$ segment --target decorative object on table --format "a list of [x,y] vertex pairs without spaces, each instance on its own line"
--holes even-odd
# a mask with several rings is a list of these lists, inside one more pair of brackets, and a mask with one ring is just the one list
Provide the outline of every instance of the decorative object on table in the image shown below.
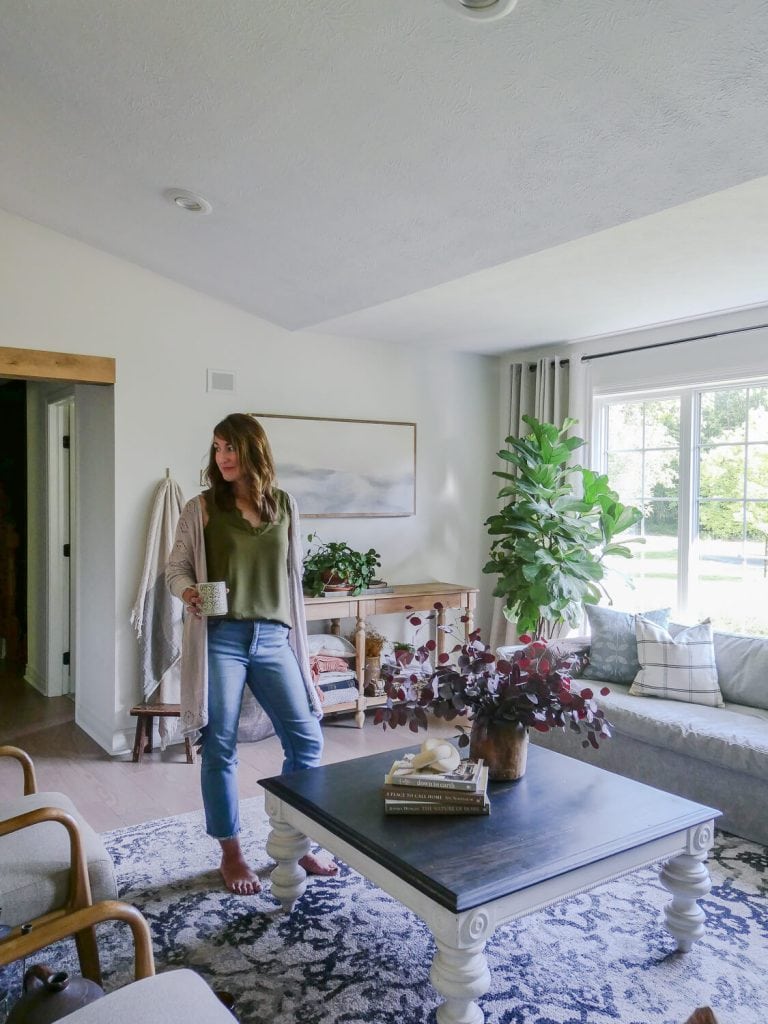
[[415,515],[416,439],[416,424],[412,422],[356,420],[254,413],[267,429],[280,485],[295,496],[303,518],[360,517],[401,517]]
[[459,752],[450,742],[431,738],[423,742],[419,753],[412,757],[412,765],[415,770],[420,771],[427,769],[431,772],[445,774],[455,772],[460,766],[461,758]]
[[463,790],[472,792],[476,791],[483,765],[470,759],[461,761],[458,766],[446,772],[429,769],[417,769],[414,765],[414,754],[408,754],[402,758],[396,759],[384,778],[384,785]]
[[490,802],[487,797],[488,769],[482,762],[462,761],[456,747],[447,740],[427,739],[419,752],[396,760],[385,778],[382,790],[385,814],[425,814],[436,815],[489,814]]
[[481,762],[461,761],[457,748],[448,741],[429,739],[423,744],[420,752],[397,760],[385,777],[385,783],[382,788],[385,814],[425,814],[434,815],[489,814],[490,802],[487,795],[488,767]]
[[[480,631],[476,629],[465,643],[457,643],[450,654],[439,655],[437,668],[423,675],[421,671],[430,661],[437,644],[431,639],[417,648],[411,659],[420,668],[403,679],[391,665],[382,666],[388,703],[376,711],[373,723],[392,728],[407,724],[412,731],[428,727],[427,710],[448,721],[469,715],[470,734],[460,726],[459,747],[469,746],[471,759],[483,758],[488,765],[490,781],[517,779],[524,773],[529,727],[544,732],[557,728],[585,734],[582,746],[598,749],[600,738],[610,738],[610,725],[589,687],[572,687],[572,672],[581,664],[578,652],[559,655],[547,648],[546,642],[524,635],[519,639],[527,645],[507,659],[499,659],[480,641]],[[421,628],[425,619],[412,613],[409,617],[410,624]],[[444,631],[455,635],[452,626],[445,626]],[[599,691],[604,696],[610,692],[608,686]]]
[[480,794],[480,801],[456,799],[449,799],[445,796],[434,798],[417,793],[407,798],[385,795],[384,806],[384,814],[389,815],[467,816],[475,815],[479,816],[490,814],[491,805],[486,793]]
[[365,590],[386,591],[391,591],[392,588],[388,585],[387,581],[378,579],[372,579],[369,583]]
[[586,444],[582,438],[565,436],[577,421],[566,417],[561,427],[526,416],[522,418],[532,431],[524,437],[507,437],[508,448],[498,452],[498,457],[510,464],[512,472],[497,471],[493,474],[507,481],[497,496],[508,501],[502,509],[485,521],[492,539],[490,559],[482,571],[499,576],[493,594],[505,600],[504,615],[516,623],[519,631],[550,638],[563,623],[578,626],[584,604],[597,604],[604,595],[605,557],[631,557],[631,549],[614,538],[637,524],[643,516],[638,508],[622,504],[608,483],[607,477],[569,462],[574,452]]
[[345,542],[322,542],[314,532],[308,536],[309,543],[315,545],[305,556],[303,562],[303,586],[305,593],[313,597],[336,591],[345,591],[357,596],[363,591],[374,577],[376,569],[380,566],[380,555],[372,547],[363,553],[352,548]]

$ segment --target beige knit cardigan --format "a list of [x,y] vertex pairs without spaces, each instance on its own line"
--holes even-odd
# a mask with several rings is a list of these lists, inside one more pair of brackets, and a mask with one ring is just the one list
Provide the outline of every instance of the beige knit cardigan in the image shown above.
[[[197,739],[201,730],[208,722],[207,620],[187,613],[184,619],[181,656],[181,724],[184,735]],[[180,599],[185,589],[207,579],[203,519],[203,499],[198,495],[186,504],[178,521],[174,543],[166,567],[166,582],[172,593]],[[289,641],[299,663],[310,707],[318,717],[322,716],[321,705],[311,678],[309,663],[306,622],[302,586],[302,548],[298,508],[294,498],[288,494],[290,511],[288,569],[292,627]],[[271,723],[246,686],[241,713],[239,739],[260,739],[273,732]]]

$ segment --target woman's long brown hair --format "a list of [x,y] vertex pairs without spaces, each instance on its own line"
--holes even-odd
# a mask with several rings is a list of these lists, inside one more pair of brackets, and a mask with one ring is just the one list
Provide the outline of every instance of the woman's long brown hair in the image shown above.
[[[240,466],[250,483],[250,496],[263,521],[272,522],[276,519],[278,509],[274,491],[276,484],[274,462],[268,438],[263,428],[256,418],[248,414],[235,413],[228,416],[214,427],[213,434],[233,447],[238,456]],[[213,441],[210,450],[206,477],[214,503],[221,509],[228,510],[234,508],[235,500],[231,485],[224,480],[216,463]]]

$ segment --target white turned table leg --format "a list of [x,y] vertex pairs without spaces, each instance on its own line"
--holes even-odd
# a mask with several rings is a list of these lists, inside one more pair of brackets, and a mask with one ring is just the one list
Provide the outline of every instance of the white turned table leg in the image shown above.
[[306,890],[306,872],[297,862],[310,851],[310,840],[285,822],[271,818],[272,829],[266,844],[267,853],[278,863],[270,875],[272,886],[272,893],[281,904],[284,911],[290,913],[296,901]]
[[436,939],[437,950],[430,973],[430,980],[445,1001],[436,1009],[437,1024],[483,1024],[484,1014],[475,1001],[489,990],[491,980],[485,953],[485,939],[461,950]]
[[683,854],[673,859],[661,868],[660,879],[665,888],[674,896],[664,912],[666,928],[677,941],[679,952],[689,952],[693,943],[701,938],[704,933],[705,914],[696,901],[707,894],[711,888],[711,881],[707,868],[703,862],[706,855],[695,855]]

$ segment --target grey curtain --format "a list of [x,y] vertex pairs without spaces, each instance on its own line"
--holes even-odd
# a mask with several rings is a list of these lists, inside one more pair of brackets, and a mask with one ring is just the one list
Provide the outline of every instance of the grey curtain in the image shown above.
[[[523,436],[530,431],[522,419],[523,415],[532,415],[543,422],[561,423],[568,414],[570,399],[570,367],[568,359],[546,358],[535,362],[515,363],[510,366],[508,401],[504,405],[500,447],[504,447],[507,436]],[[518,635],[515,624],[508,621],[503,614],[503,601],[497,597],[494,601],[490,641],[491,649],[515,643]]]

